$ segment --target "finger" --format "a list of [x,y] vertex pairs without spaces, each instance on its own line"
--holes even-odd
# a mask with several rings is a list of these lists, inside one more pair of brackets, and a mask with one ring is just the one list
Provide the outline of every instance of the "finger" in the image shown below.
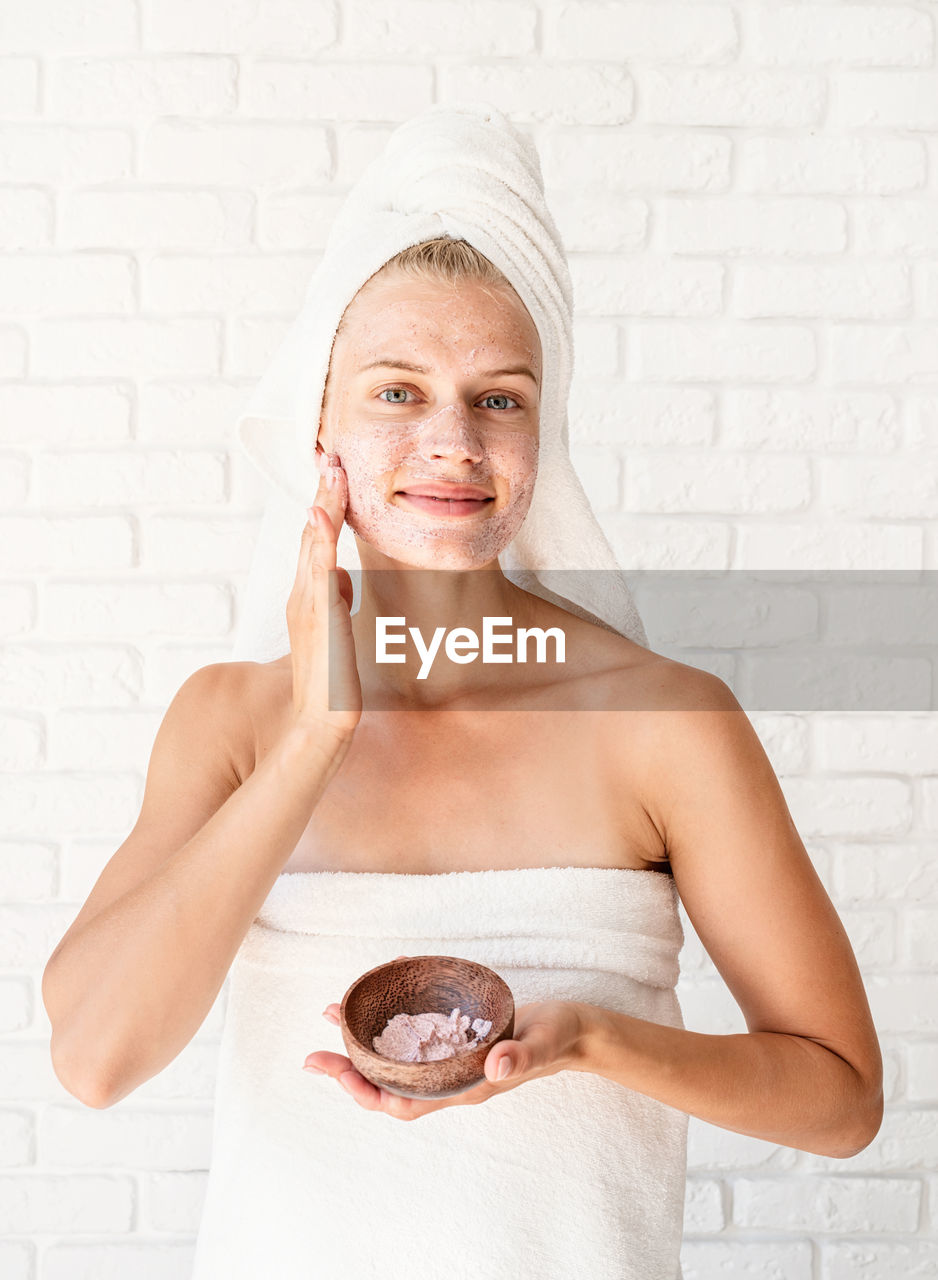
[[[315,503],[327,511],[337,537],[343,524],[348,500],[348,487],[346,474],[340,463],[326,466],[321,475]],[[338,456],[334,454],[330,456],[334,463]]]
[[334,524],[328,512],[321,504],[318,497],[312,506],[307,509],[308,521],[304,530],[303,547],[305,559],[301,553],[301,563],[308,576],[315,569],[328,570],[336,568],[336,533]]
[[315,1067],[334,1080],[363,1106],[370,1110],[381,1109],[384,1101],[395,1096],[388,1094],[368,1081],[355,1070],[349,1058],[327,1051],[317,1051],[307,1056],[304,1067]]
[[298,558],[294,589],[301,590],[309,585],[311,574],[314,567],[335,568],[335,553],[336,535],[332,521],[326,522],[318,512],[322,509],[317,500],[306,510],[307,518],[302,531],[300,551]]
[[[329,462],[340,463],[339,454],[328,455],[317,449],[315,460],[320,474],[317,492],[312,505],[307,510],[307,521],[303,531],[300,561],[297,567],[297,582],[307,582],[313,565],[338,571],[329,578],[328,603],[335,606],[341,598],[350,614],[354,601],[354,591],[350,574],[343,568],[338,568],[335,554],[339,535],[343,526],[348,499],[347,477],[341,465],[329,466]],[[319,508],[325,510],[330,519],[332,537],[326,554],[318,554],[326,551],[321,538],[327,530],[316,513]],[[336,478],[331,488],[326,484],[330,472]]]
[[[497,1044],[486,1057],[484,1068],[486,1079],[491,1085],[511,1085],[528,1068],[522,1065],[526,1056],[520,1045],[514,1041],[502,1041]],[[507,1062],[510,1068],[507,1075],[500,1077],[500,1073]]]
[[[328,563],[331,540],[331,529],[327,532],[320,523],[323,519],[315,508],[307,508],[307,523],[304,527],[294,583],[287,605],[288,622],[292,619],[305,618],[311,613],[324,617],[328,611]],[[335,552],[334,545],[330,550],[334,560]]]
[[[347,570],[341,567],[336,563],[328,576],[328,601],[330,609],[334,609],[338,606],[343,606],[349,615],[351,614],[354,595],[351,577]],[[333,548],[333,557],[337,562],[338,552],[338,545],[337,540]]]
[[315,1067],[332,1077],[337,1079],[342,1072],[350,1070],[352,1066],[350,1059],[346,1056],[329,1051],[322,1050],[308,1054],[303,1067]]
[[314,508],[311,506],[306,509],[307,518],[302,530],[294,586],[294,590],[300,589],[308,583],[312,549],[317,532],[316,528],[318,521]]
[[[337,542],[344,523],[348,497],[347,482],[342,468],[328,468],[337,478],[331,490],[326,487],[326,475],[321,476],[314,503],[307,509],[310,562],[315,566],[331,570],[337,567],[336,554]],[[334,583],[331,592],[337,602],[340,593],[351,607],[352,584],[350,577],[344,569]],[[329,520],[328,526],[317,513],[324,510]]]
[[350,614],[354,600],[354,589],[350,573],[346,569],[337,566],[336,573],[336,580],[338,591],[346,605]]
[[356,1071],[347,1057],[325,1051],[318,1051],[307,1056],[305,1067],[315,1067],[334,1080],[365,1110],[381,1111],[397,1119],[410,1120],[445,1105],[446,1101],[421,1103],[417,1100],[400,1097],[373,1084]]
[[[327,511],[336,533],[340,531],[344,516],[344,508],[347,502],[348,490],[344,469],[339,465],[326,465],[326,455],[317,454],[316,459],[319,472],[318,484],[312,506],[321,508]],[[337,459],[339,455],[330,455],[333,459]]]
[[[489,1053],[484,1064],[487,1078],[494,1084],[511,1086],[526,1075],[546,1068],[558,1058],[558,1034],[556,1025],[548,1021],[532,1021],[525,1027],[518,1039],[499,1041]],[[507,1076],[499,1079],[498,1072],[506,1062],[511,1065]]]
[[360,1105],[365,1109],[374,1111],[387,1109],[387,1099],[392,1097],[363,1077],[353,1067],[338,1075],[338,1084]]
[[361,1106],[369,1110],[381,1110],[383,1102],[383,1091],[366,1080],[353,1068],[349,1059],[339,1055],[321,1051],[308,1056],[305,1067],[315,1067],[333,1080]]

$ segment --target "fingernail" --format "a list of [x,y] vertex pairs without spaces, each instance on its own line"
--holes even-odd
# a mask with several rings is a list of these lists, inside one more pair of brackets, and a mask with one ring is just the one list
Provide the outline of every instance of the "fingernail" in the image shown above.
[[330,491],[334,487],[336,480],[336,472],[335,468],[330,466],[326,473],[326,486]]
[[324,1069],[311,1065],[307,1065],[302,1068],[306,1071],[319,1074],[327,1074]]
[[506,1057],[500,1061],[496,1075],[496,1080],[504,1080],[510,1073],[512,1068],[512,1064],[510,1059]]

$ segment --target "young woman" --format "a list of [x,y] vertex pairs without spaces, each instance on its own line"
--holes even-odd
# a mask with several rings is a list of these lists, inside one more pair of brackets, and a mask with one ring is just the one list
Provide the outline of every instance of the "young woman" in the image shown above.
[[[514,585],[498,559],[524,522],[538,470],[542,348],[536,324],[512,286],[473,246],[447,238],[403,251],[369,279],[345,310],[332,351],[316,449],[324,472],[302,536],[287,613],[291,652],[274,661],[212,664],[184,682],[154,742],[141,816],[48,963],[43,983],[55,1069],[66,1088],[94,1108],[114,1105],[168,1065],[191,1040],[232,972],[216,1099],[212,1168],[196,1254],[195,1278],[408,1275],[444,1270],[451,1276],[675,1280],[679,1265],[688,1115],[778,1144],[843,1158],[865,1148],[882,1118],[882,1062],[855,956],[799,837],[759,738],[726,685]],[[434,1103],[379,1091],[351,1067],[335,1025],[342,994],[361,972],[402,954],[458,954],[496,968],[516,996],[515,1036],[491,1049],[478,1087]],[[401,618],[427,638],[441,626],[482,632],[486,616],[564,633],[564,661],[462,664],[440,653],[422,678],[420,653],[405,645],[402,662],[378,662],[380,619]],[[747,1019],[747,1034],[721,1035],[685,1031],[676,997],[679,899]],[[363,571],[359,609],[335,551],[343,521],[353,530]]]

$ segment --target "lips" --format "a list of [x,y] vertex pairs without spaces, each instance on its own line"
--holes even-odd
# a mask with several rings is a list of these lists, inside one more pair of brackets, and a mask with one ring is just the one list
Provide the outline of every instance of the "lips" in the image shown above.
[[[474,485],[437,485],[415,485],[410,489],[399,489],[397,496],[415,511],[423,511],[427,516],[444,517],[457,517],[476,516],[496,500]],[[468,493],[468,497],[461,496]]]
[[489,500],[493,496],[478,486],[460,484],[453,482],[445,483],[424,483],[408,485],[408,488],[399,492],[407,495],[440,498],[452,501],[457,500]]
[[412,510],[423,512],[434,517],[467,517],[480,513],[495,501],[494,496],[479,486],[449,482],[423,482],[410,484],[406,489],[396,492]]

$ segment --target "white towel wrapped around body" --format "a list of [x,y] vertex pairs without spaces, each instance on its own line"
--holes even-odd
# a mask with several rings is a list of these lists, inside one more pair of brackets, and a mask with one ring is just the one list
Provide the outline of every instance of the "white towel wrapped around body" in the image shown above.
[[360,974],[401,954],[451,954],[486,964],[506,980],[517,1004],[560,998],[596,1004],[664,1025],[684,1027],[676,990],[683,935],[674,880],[663,872],[570,866],[432,874],[325,872],[285,873],[278,878],[232,964],[216,1091],[212,1164],[197,1245],[193,1280],[370,1280],[413,1280],[414,1275],[481,1280],[680,1280],[688,1114],[594,1074],[568,1071],[530,1081],[478,1105],[454,1105],[407,1122],[361,1108],[334,1080],[303,1071],[306,1055],[322,1048],[345,1054],[340,1031],[321,1016]]

